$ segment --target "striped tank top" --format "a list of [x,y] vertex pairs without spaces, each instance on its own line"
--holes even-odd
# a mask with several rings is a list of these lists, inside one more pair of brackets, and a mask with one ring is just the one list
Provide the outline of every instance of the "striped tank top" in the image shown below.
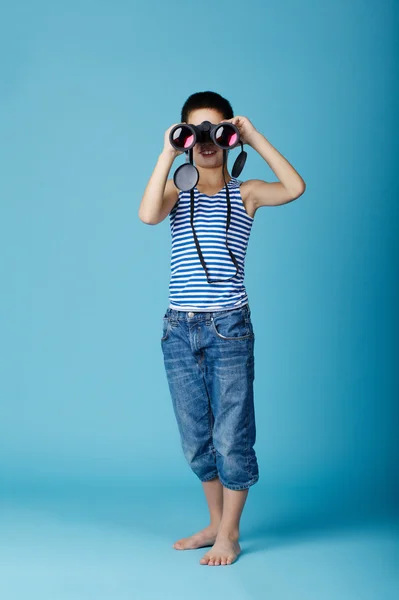
[[169,308],[186,311],[213,311],[237,308],[247,304],[248,298],[244,283],[245,258],[249,237],[254,219],[247,214],[241,196],[239,187],[242,181],[232,177],[228,183],[231,208],[230,224],[227,235],[228,246],[236,258],[239,268],[235,277],[236,269],[226,246],[227,197],[225,187],[213,196],[207,196],[194,187],[194,215],[193,224],[207,269],[210,280],[233,278],[225,282],[209,283],[197,251],[190,220],[190,208],[191,200],[190,191],[180,191],[178,199],[170,213],[170,224],[172,240],[171,260],[170,265],[171,270],[169,288]]

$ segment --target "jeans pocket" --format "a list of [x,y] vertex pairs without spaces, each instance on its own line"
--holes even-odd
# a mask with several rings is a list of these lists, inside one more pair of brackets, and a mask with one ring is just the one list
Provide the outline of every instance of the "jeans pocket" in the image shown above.
[[219,315],[214,314],[211,318],[212,329],[218,338],[225,340],[243,340],[252,338],[254,334],[251,321],[247,314],[243,308],[239,308],[231,311],[223,312]]
[[170,329],[170,319],[167,317],[163,317],[162,332],[161,342],[167,339],[169,335]]

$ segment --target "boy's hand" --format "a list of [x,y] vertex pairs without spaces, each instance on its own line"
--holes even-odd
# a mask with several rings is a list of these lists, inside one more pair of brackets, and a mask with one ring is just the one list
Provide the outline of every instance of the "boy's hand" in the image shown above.
[[164,147],[163,152],[169,153],[173,155],[172,156],[176,157],[184,153],[184,151],[180,151],[175,149],[171,144],[169,138],[171,130],[177,125],[180,123],[176,123],[168,128],[165,133],[164,136]]
[[230,119],[224,119],[221,123],[225,122],[229,122],[233,124],[238,128],[241,142],[245,144],[251,145],[252,137],[257,133],[256,129],[248,118],[243,116],[236,116]]

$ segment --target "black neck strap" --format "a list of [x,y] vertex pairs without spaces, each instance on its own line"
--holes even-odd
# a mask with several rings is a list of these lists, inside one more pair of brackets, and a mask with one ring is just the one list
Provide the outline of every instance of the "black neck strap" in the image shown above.
[[225,185],[227,200],[227,208],[226,231],[226,247],[236,268],[235,274],[231,277],[224,279],[219,279],[209,280],[208,271],[203,256],[198,240],[194,227],[194,191],[193,187],[190,191],[191,202],[190,205],[190,220],[197,251],[202,265],[205,271],[208,283],[210,284],[218,282],[229,281],[235,278],[239,270],[239,265],[234,255],[228,246],[227,235],[230,224],[231,216],[231,205],[228,186],[225,180],[224,171],[226,156],[226,151],[223,152],[223,174]]

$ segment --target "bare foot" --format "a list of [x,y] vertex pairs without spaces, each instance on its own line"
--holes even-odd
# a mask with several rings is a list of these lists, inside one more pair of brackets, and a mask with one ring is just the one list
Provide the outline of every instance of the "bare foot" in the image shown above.
[[241,549],[237,539],[231,539],[227,536],[219,536],[216,540],[212,548],[200,559],[200,563],[206,565],[215,566],[232,564],[237,558],[241,551]]
[[204,529],[188,537],[180,539],[173,544],[173,548],[179,550],[194,549],[203,547],[208,546],[212,546],[215,542],[217,535],[217,530],[213,527],[209,526]]

